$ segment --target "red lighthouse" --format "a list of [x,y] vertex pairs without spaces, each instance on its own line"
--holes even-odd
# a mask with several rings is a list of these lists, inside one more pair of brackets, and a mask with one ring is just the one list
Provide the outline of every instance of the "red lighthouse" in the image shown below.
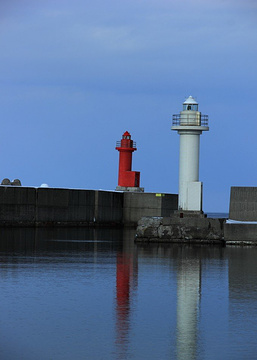
[[130,189],[136,191],[143,191],[143,189],[139,188],[140,185],[140,172],[135,171],[131,171],[132,163],[132,153],[137,150],[135,142],[131,138],[130,132],[126,131],[123,135],[121,141],[117,141],[116,148],[119,152],[119,169],[118,182],[118,186],[115,190],[125,190],[129,191],[128,187],[129,188],[137,188],[139,189]]

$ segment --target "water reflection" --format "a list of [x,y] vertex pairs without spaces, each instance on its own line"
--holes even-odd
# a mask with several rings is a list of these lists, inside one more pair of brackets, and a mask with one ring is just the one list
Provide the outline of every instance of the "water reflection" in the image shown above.
[[[242,344],[248,345],[244,352],[244,358],[251,359],[256,359],[257,349],[255,336],[257,332],[257,263],[257,251],[256,247],[250,247],[243,252],[241,247],[234,247],[230,249],[229,266],[229,335],[234,353],[240,353],[242,350]],[[238,356],[234,358],[240,358]]]
[[118,358],[122,359],[126,358],[127,353],[129,344],[130,318],[131,303],[133,299],[133,295],[137,289],[137,275],[138,273],[137,258],[132,250],[131,243],[131,238],[124,237],[122,244],[122,249],[117,252],[116,273],[116,341]]
[[197,349],[197,331],[201,289],[201,260],[194,257],[186,257],[181,259],[180,263],[177,269],[177,351],[178,359],[185,360],[191,360],[196,359]]
[[0,240],[0,283],[1,289],[0,344],[1,358],[6,360],[21,359],[92,359],[144,359],[226,359],[254,358],[257,352],[255,336],[257,329],[257,261],[257,248],[190,246],[170,244],[133,244],[134,231],[115,229],[89,229],[85,228],[65,229],[18,229],[2,229]]
[[[217,350],[215,346],[221,347],[225,344],[227,317],[228,310],[227,306],[228,300],[228,260],[226,256],[227,249],[222,247],[216,246],[209,247],[205,246],[188,246],[175,244],[171,245],[167,244],[146,244],[148,245],[137,245],[138,256],[153,265],[157,258],[161,266],[165,268],[161,274],[169,273],[169,276],[174,275],[171,284],[176,296],[174,302],[174,292],[169,311],[174,314],[174,307],[176,311],[176,317],[170,316],[172,322],[174,320],[175,332],[171,326],[170,333],[171,343],[169,357],[176,359],[211,359]],[[140,259],[139,262],[139,278],[142,271],[140,267]],[[213,343],[213,333],[215,335],[217,342]],[[156,271],[152,265],[153,274]],[[202,357],[202,352],[206,354]]]

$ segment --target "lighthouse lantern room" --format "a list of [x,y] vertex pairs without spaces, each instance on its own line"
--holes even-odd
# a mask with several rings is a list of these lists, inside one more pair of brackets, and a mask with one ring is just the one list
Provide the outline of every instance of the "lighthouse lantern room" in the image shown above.
[[193,211],[202,212],[202,182],[199,182],[199,160],[200,136],[203,131],[209,131],[208,122],[208,115],[203,115],[198,110],[198,102],[190,95],[183,104],[183,110],[178,114],[173,115],[172,128],[170,129],[177,131],[180,136],[179,174],[179,210],[188,211]]

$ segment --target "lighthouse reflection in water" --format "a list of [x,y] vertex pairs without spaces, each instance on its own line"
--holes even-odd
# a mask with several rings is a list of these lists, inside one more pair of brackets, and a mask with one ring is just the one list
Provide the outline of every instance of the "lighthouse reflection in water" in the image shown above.
[[0,253],[1,285],[0,342],[1,358],[6,360],[25,359],[165,359],[255,359],[257,351],[256,339],[257,325],[257,265],[256,260],[257,248],[191,246],[171,244],[134,244],[134,233],[130,231],[112,230],[70,229],[42,230],[6,229],[1,232]]
[[138,272],[137,265],[137,260],[131,252],[129,246],[129,242],[124,241],[124,248],[117,252],[116,279],[116,338],[117,350],[122,359],[124,357],[128,350],[129,341],[128,337],[130,329],[130,319],[131,303],[133,300],[133,296],[137,288],[137,276]]
[[201,270],[200,268],[201,264],[200,259],[194,258],[183,258],[177,269],[177,349],[178,359],[184,360],[196,358],[197,350],[197,326],[199,313],[201,282]]

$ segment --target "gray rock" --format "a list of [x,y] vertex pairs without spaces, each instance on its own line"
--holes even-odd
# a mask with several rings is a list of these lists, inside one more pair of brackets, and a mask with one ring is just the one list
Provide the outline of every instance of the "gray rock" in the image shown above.
[[168,241],[178,241],[182,242],[191,241],[209,242],[222,241],[224,237],[224,228],[223,230],[224,219],[211,219],[199,216],[199,217],[194,216],[192,217],[180,218],[171,216],[170,221],[166,218],[156,217],[144,217],[139,220],[136,235],[136,241],[153,241],[157,242]]
[[11,183],[11,185],[16,186],[21,186],[21,181],[18,179],[14,179]]
[[11,181],[7,178],[4,178],[1,183],[1,185],[11,185]]

